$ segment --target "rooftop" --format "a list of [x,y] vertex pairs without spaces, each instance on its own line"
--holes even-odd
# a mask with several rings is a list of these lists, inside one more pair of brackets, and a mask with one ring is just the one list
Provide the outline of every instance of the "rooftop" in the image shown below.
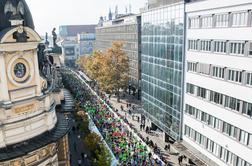
[[90,25],[64,25],[60,26],[60,36],[64,37],[71,36],[77,36],[77,34],[86,33],[95,33],[95,28],[97,25],[92,24]]

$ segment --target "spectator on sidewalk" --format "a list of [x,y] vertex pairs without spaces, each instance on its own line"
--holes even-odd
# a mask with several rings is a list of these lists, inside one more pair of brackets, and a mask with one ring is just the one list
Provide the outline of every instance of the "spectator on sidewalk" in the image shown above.
[[140,117],[138,115],[137,120],[139,124],[140,121]]
[[147,134],[149,134],[149,127],[147,126],[145,131],[146,131]]
[[180,166],[183,160],[183,156],[179,156],[178,159],[179,164]]
[[82,163],[80,158],[79,160],[78,158],[78,166],[81,166],[81,162]]
[[170,144],[169,144],[165,145],[164,151],[165,150],[170,152]]
[[145,130],[145,124],[141,125],[143,126],[143,130]]

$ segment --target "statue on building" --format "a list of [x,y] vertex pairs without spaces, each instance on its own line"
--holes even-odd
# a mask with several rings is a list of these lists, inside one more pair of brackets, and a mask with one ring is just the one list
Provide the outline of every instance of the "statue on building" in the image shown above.
[[46,31],[45,40],[45,45],[48,47],[50,43],[49,44],[48,37],[48,33]]
[[27,34],[22,26],[20,26],[17,31],[13,33],[13,38],[16,39],[16,42],[27,42],[27,40],[29,37],[28,38]]
[[53,38],[53,45],[52,52],[58,54],[62,54],[62,50],[61,47],[58,46],[56,42],[57,42],[57,35],[55,31],[56,31],[56,28],[53,28],[52,34]]
[[25,13],[25,9],[23,1],[17,0],[7,0],[4,7],[4,11],[5,15],[11,14],[10,15],[10,19],[13,19],[22,18],[22,15],[23,17]]
[[55,31],[56,31],[56,28],[53,28],[52,34],[53,38],[53,47],[55,48],[59,46],[56,44],[57,39],[57,35]]

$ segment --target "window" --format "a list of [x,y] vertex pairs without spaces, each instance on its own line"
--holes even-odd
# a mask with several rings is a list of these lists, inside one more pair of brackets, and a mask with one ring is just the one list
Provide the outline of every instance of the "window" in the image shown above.
[[187,65],[187,69],[188,71],[197,72],[197,63],[192,62],[188,62]]
[[197,109],[189,105],[186,105],[186,112],[191,115],[195,117],[195,111]]
[[230,54],[238,54],[243,55],[244,54],[245,44],[246,43],[239,43],[231,42],[230,45]]
[[187,93],[194,94],[194,85],[187,83]]
[[[240,129],[228,123],[218,119],[217,118],[196,108],[187,104],[186,103],[186,108],[185,112],[200,121],[205,123],[206,124],[227,135],[231,138],[236,140],[245,145],[247,145],[252,148],[252,135],[247,132]],[[203,136],[200,140],[201,142],[199,143],[205,146],[206,143]],[[201,114],[199,114],[197,118],[197,115],[199,113]]]
[[250,134],[249,137],[248,145],[251,149],[252,147],[252,134]]
[[237,127],[233,126],[231,126],[230,132],[230,136],[234,138],[235,139],[236,139],[238,134],[238,130]]
[[196,141],[199,145],[200,144],[201,134],[200,135],[197,131],[196,134]]
[[208,64],[198,64],[198,69],[199,73],[203,74],[210,75],[210,65]]
[[249,45],[249,53],[248,51],[250,57],[252,54],[252,42],[250,42]]
[[242,143],[246,145],[248,144],[248,133],[242,130],[240,130],[240,136],[239,141]]
[[228,70],[228,80],[240,83],[242,82],[242,72],[240,71],[232,70]]
[[203,112],[199,111],[201,110],[195,109],[196,113],[196,119],[200,120],[201,114]]
[[209,114],[205,113],[206,112],[201,112],[201,121],[206,123],[207,124],[208,124],[209,118]]
[[196,18],[189,18],[189,28],[199,28],[199,21],[200,21],[199,17],[194,17]]
[[197,96],[204,98],[206,98],[206,92],[207,92],[205,88],[197,87]]
[[188,44],[189,42],[188,49],[191,50],[197,50],[198,48],[198,40],[189,40]]
[[228,134],[226,135],[230,135],[231,125],[225,122],[223,122],[223,133]]
[[251,103],[243,102],[243,106],[242,113],[250,117],[252,117],[252,104]]
[[229,19],[229,14],[220,14],[216,15],[216,27],[228,27]]
[[223,161],[226,161],[227,154],[227,150],[222,147],[221,146],[220,157]]
[[211,51],[211,41],[200,41],[201,47],[200,45],[200,50],[203,51]]
[[246,10],[245,12],[233,13],[233,19],[232,26],[247,26],[248,24],[248,13]]
[[209,114],[208,124],[209,126],[214,127],[214,123],[215,117],[214,117],[210,115]]
[[207,150],[211,152],[213,152],[213,150],[214,142],[209,139],[207,139]]
[[225,107],[229,108],[233,110],[235,110],[239,112],[240,111],[241,101],[241,100],[236,99],[232,97],[226,96],[225,97]]
[[252,85],[252,73],[246,73],[246,84],[248,85]]
[[201,18],[202,22],[202,28],[211,28],[213,25],[213,17],[211,16],[205,16]]
[[185,126],[185,135],[188,136],[190,135],[190,131],[189,127]]
[[222,124],[221,120],[220,120],[216,118],[215,121],[214,128],[216,128],[218,130],[222,129],[221,124],[222,126]]
[[210,101],[214,102],[214,103],[222,105],[223,103],[223,94],[218,93],[213,91],[210,91]]
[[225,69],[220,67],[215,67],[214,65],[213,69],[212,76],[217,78],[221,78],[224,79],[224,73]]
[[225,53],[226,53],[227,47],[226,49],[227,45],[226,47],[226,42],[224,41],[215,41],[214,44],[214,52]]
[[214,143],[213,154],[216,156],[218,156],[220,147],[218,144]]

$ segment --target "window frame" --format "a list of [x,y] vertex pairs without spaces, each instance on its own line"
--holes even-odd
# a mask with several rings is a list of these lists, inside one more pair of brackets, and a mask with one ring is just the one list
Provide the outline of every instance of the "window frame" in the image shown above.
[[[238,11],[232,12],[232,27],[244,27],[248,26],[249,20],[249,13],[246,9],[245,11]],[[238,14],[243,14],[241,13],[245,13],[245,17],[244,15],[245,19],[243,21],[245,21],[245,24],[238,24],[234,24],[235,15]],[[238,21],[239,19],[239,23],[242,21],[241,17],[240,15],[240,17],[236,17],[237,19]]]
[[[229,27],[230,17],[230,13],[218,13],[214,15],[215,19],[214,18],[215,22],[215,28],[225,28]],[[225,17],[223,16],[227,16],[227,18]],[[227,21],[224,21],[225,20]]]
[[189,27],[187,28],[192,29],[196,29],[200,28],[200,17],[198,16],[192,16],[194,17],[189,17]]
[[[204,15],[200,17],[201,23],[201,28],[205,29],[209,28],[213,28],[214,23],[214,19],[213,15]],[[206,23],[208,24],[204,24],[204,19],[206,19],[205,23],[208,22]],[[208,21],[211,20],[210,23],[210,25]],[[204,26],[204,25],[208,25],[209,26]]]
[[243,72],[244,71],[235,69],[229,68],[228,67],[227,74],[227,80],[231,82],[242,84],[243,80]]
[[[229,41],[229,54],[232,55],[241,56],[245,55],[246,47],[246,42],[244,41]],[[232,46],[235,45],[235,47]]]
[[214,40],[213,43],[213,51],[214,53],[223,54],[227,54],[227,50],[228,42],[223,40]]

